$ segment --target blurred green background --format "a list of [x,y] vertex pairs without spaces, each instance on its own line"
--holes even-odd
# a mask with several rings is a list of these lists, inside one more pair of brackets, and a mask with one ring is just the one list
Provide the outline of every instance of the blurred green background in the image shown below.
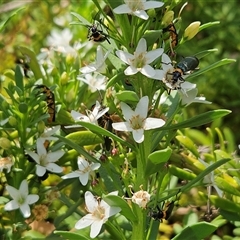
[[[219,50],[201,59],[199,67],[203,68],[224,58],[231,58],[236,59],[236,63],[228,64],[199,76],[193,80],[198,85],[199,95],[203,95],[212,103],[211,105],[199,104],[192,104],[187,109],[187,113],[190,117],[209,110],[222,108],[231,110],[233,114],[230,114],[217,124],[222,128],[229,128],[234,134],[236,145],[240,144],[240,135],[238,132],[240,125],[240,118],[238,115],[240,111],[240,32],[240,1],[236,0],[222,1],[190,0],[181,14],[181,20],[176,26],[181,38],[185,28],[193,21],[201,21],[202,24],[216,21],[220,21],[220,23],[210,28],[205,29],[196,35],[193,39],[178,47],[177,52],[178,56],[190,56],[207,49],[217,48]],[[60,29],[69,28],[73,34],[73,41],[80,40],[85,40],[87,35],[87,28],[80,26],[70,26],[69,23],[75,19],[70,14],[71,10],[82,15],[91,22],[96,10],[90,0],[80,1],[72,1],[68,0],[56,1],[29,1],[0,1],[0,21],[1,23],[9,17],[17,9],[22,8],[16,15],[12,17],[0,34],[0,53],[1,59],[0,70],[0,74],[3,74],[5,70],[10,68],[14,69],[15,65],[15,60],[18,55],[17,46],[24,45],[33,49],[36,53],[40,53],[40,48],[46,47],[46,39],[54,28]],[[183,1],[177,1],[178,3],[174,9],[176,18],[180,9],[185,2]],[[167,1],[165,7],[171,2]],[[203,126],[203,132],[207,126]]]

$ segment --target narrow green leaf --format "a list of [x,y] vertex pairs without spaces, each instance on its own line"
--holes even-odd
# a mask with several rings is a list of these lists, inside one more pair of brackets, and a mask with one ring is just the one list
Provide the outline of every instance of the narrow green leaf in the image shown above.
[[30,68],[33,72],[36,79],[36,80],[40,79],[44,79],[43,75],[42,74],[41,70],[36,57],[35,53],[31,50],[23,46],[20,46],[18,47],[21,52],[24,56],[27,56],[29,60],[29,64]]
[[211,122],[214,121],[214,120],[225,116],[231,112],[230,110],[222,109],[217,109],[219,110],[215,110],[204,113],[189,119],[184,121],[177,124],[171,125],[167,127],[163,127],[159,129],[161,130],[170,130],[175,129],[188,128],[200,126]]
[[202,239],[207,237],[217,229],[218,228],[214,225],[206,222],[201,222],[187,227],[182,230],[178,235],[171,239],[174,240],[193,240],[191,239],[198,240],[202,240]]
[[127,103],[137,102],[139,101],[139,97],[138,96],[135,92],[131,91],[122,91],[115,94],[115,95],[118,99],[120,101]]
[[166,163],[169,159],[172,153],[172,149],[168,147],[165,149],[156,151],[152,153],[148,156],[148,158],[151,162],[155,164],[162,163]]
[[21,69],[19,65],[16,65],[15,74],[15,78],[16,86],[20,89],[21,89],[22,92],[24,92],[24,89],[23,76]]
[[110,137],[114,140],[133,149],[135,149],[135,147],[133,145],[126,141],[120,138],[114,134],[110,132],[105,129],[91,123],[79,121],[79,122],[76,123],[84,127],[97,134],[98,134]]
[[75,239],[88,240],[92,240],[89,236],[89,238],[83,235],[71,232],[67,231],[69,232],[63,231],[56,231],[58,230],[54,231],[54,234],[59,235],[65,239],[70,239],[74,240]]
[[206,28],[211,27],[215,25],[221,24],[220,23],[220,21],[216,21],[214,22],[209,22],[205,24],[201,25],[200,24],[199,31],[200,31]]
[[200,75],[204,73],[209,71],[218,67],[220,67],[224,65],[236,62],[236,60],[234,59],[223,59],[219,61],[210,65],[209,66],[197,71],[196,71],[188,76],[186,79],[188,80],[192,78],[196,78],[195,77]]
[[136,222],[137,220],[137,218],[132,210],[128,204],[127,201],[122,198],[118,196],[112,195],[108,195],[103,197],[104,201],[106,201],[110,206],[119,207],[121,208],[121,214],[125,216],[126,218],[132,222]]
[[122,71],[118,73],[113,76],[108,82],[106,88],[108,88],[112,86],[117,82],[121,82],[123,78],[126,78],[126,76],[123,71]]
[[184,146],[190,151],[197,157],[199,157],[200,156],[197,149],[195,144],[194,143],[190,138],[186,136],[179,135],[175,137],[177,138],[176,139]]
[[71,16],[72,15],[78,19],[80,23],[82,23],[84,25],[88,25],[88,26],[92,25],[89,21],[80,15],[74,12],[71,12]]
[[240,211],[240,205],[237,203],[235,203],[230,200],[221,198],[215,195],[211,195],[209,198],[212,204],[213,204],[218,208],[219,206],[219,208],[229,212],[235,212],[239,213]]

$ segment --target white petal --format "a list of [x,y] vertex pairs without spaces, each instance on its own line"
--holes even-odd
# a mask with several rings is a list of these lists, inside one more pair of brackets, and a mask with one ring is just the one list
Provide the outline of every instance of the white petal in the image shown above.
[[119,58],[124,62],[129,65],[130,64],[132,59],[134,59],[134,56],[131,54],[130,53],[119,50],[115,52],[117,53],[116,54],[118,57]]
[[96,117],[96,119],[98,119],[104,115],[105,113],[109,111],[109,107],[104,108],[103,110],[99,111]]
[[147,52],[146,56],[145,56],[147,60],[146,63],[148,64],[152,62],[157,58],[161,56],[163,52],[163,50],[164,49],[161,48],[157,49]]
[[[31,151],[26,150],[26,152],[35,162],[39,164],[40,163],[39,158],[40,158],[39,155]],[[42,144],[45,142],[43,141],[39,139],[39,140],[41,143]]]
[[81,183],[83,186],[87,185],[89,178],[89,172],[88,172],[81,174],[79,177],[79,179]]
[[84,158],[78,157],[78,166],[79,170],[84,170],[87,166],[88,168],[89,164]]
[[88,214],[82,218],[75,224],[75,228],[78,229],[82,229],[86,227],[91,225],[92,224],[94,220],[91,216],[93,215],[90,214]]
[[7,184],[6,189],[10,195],[14,200],[18,200],[20,196],[20,194],[19,190],[18,190],[15,188],[9,185],[8,186]]
[[117,123],[113,123],[112,126],[115,130],[120,131],[132,131],[132,129],[129,123],[127,122],[119,122]]
[[168,55],[164,53],[162,55],[162,63],[164,63],[168,65],[172,63],[172,62]]
[[61,173],[63,171],[62,167],[61,167],[54,163],[49,163],[46,165],[46,169],[51,172],[57,173]]
[[104,58],[104,53],[102,47],[99,45],[97,48],[96,59],[96,63],[97,65],[102,63]]
[[42,177],[46,172],[46,168],[40,165],[36,165],[36,172],[37,176]]
[[95,164],[91,164],[91,168],[93,171],[98,169],[101,165],[100,163],[93,163]]
[[90,65],[80,68],[80,71],[85,74],[93,72],[97,70],[96,64],[90,64]]
[[138,143],[140,143],[144,141],[144,133],[143,129],[139,129],[137,130],[133,130],[132,133],[133,131],[133,136],[134,140]]
[[24,217],[27,218],[31,215],[31,213],[29,205],[25,203],[26,204],[22,204],[20,207],[20,209]]
[[19,205],[17,201],[13,200],[11,200],[11,201],[5,204],[4,209],[7,211],[11,211],[19,208]]
[[145,96],[141,98],[136,107],[135,112],[136,115],[140,115],[140,117],[145,118],[147,117],[148,108],[149,100],[148,96]]
[[86,191],[85,194],[85,203],[87,208],[89,212],[93,212],[98,205],[98,201],[97,200],[90,191]]
[[91,238],[95,238],[99,233],[102,227],[103,223],[103,221],[96,221],[92,223],[91,227],[90,236]]
[[54,134],[55,133],[59,130],[60,130],[60,125],[59,125],[57,126],[56,126],[52,128],[48,128],[47,131],[46,131],[42,134],[41,135],[42,138],[48,137]]
[[121,208],[119,207],[110,207],[109,213],[108,214],[108,218],[120,212],[121,210]]
[[48,154],[47,153],[46,149],[43,144],[39,141],[37,141],[37,152],[39,156],[44,155]]
[[31,194],[27,196],[26,203],[30,205],[38,201],[39,200],[39,196],[35,194]]
[[61,150],[58,150],[54,152],[49,152],[46,157],[47,162],[55,162],[63,156],[65,152]]
[[165,123],[165,121],[161,119],[153,118],[147,118],[146,120],[145,118],[144,129],[145,130],[146,130],[158,128],[162,127]]
[[137,10],[139,11],[134,11],[133,14],[134,15],[142,19],[147,20],[149,17],[145,11],[143,10]]
[[182,83],[181,86],[182,88],[187,89],[191,89],[196,88],[196,84],[193,84],[189,82],[186,81]]
[[142,74],[150,78],[154,77],[156,73],[154,68],[149,65],[145,65],[140,71]]
[[133,118],[131,117],[135,115],[135,111],[132,110],[126,103],[122,102],[120,104],[122,111],[122,112],[124,116],[125,120],[130,121],[130,119]]
[[138,72],[140,71],[135,67],[134,66],[130,66],[126,68],[124,72],[124,74],[130,76],[128,75],[133,75],[137,73]]
[[62,179],[66,179],[80,177],[80,175],[81,175],[79,171],[75,171],[73,172],[72,172],[61,177]]
[[141,54],[146,52],[147,50],[147,44],[145,39],[143,38],[141,38],[138,43],[137,47],[135,51],[135,55],[137,55],[137,56]]
[[165,77],[166,72],[165,74],[165,71],[157,69],[155,70],[155,74],[152,78],[154,79],[161,80]]
[[113,12],[117,14],[131,13],[132,11],[128,6],[127,4],[123,4],[113,9]]
[[165,4],[163,2],[153,1],[148,1],[144,3],[143,3],[145,11],[146,10],[153,8],[158,8],[163,6]]
[[19,191],[21,194],[22,195],[27,196],[28,194],[28,184],[26,179],[24,179],[21,183],[19,190]]

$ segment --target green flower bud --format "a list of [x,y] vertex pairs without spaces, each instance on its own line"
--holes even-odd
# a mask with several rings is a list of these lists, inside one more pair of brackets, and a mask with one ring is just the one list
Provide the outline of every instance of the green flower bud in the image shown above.
[[17,125],[17,121],[15,117],[11,116],[10,116],[8,121],[11,126],[13,126],[13,127]]
[[185,29],[184,34],[184,38],[188,40],[192,39],[198,32],[199,31],[199,27],[201,23],[200,21],[197,21],[192,23]]
[[40,121],[39,123],[38,121],[37,128],[38,131],[41,135],[43,133],[45,129],[45,125],[44,121]]
[[173,20],[174,16],[174,12],[172,11],[167,11],[164,15],[162,19],[162,25],[165,27],[169,26],[169,25]]
[[63,72],[60,78],[61,85],[63,85],[67,84],[69,77],[68,79],[68,74],[65,72]]
[[1,137],[0,140],[0,147],[5,150],[9,149],[11,147],[11,143],[10,140],[4,137]]
[[74,64],[75,58],[72,54],[68,54],[66,57],[66,64],[70,66]]
[[19,111],[22,113],[27,113],[28,109],[28,105],[24,102],[21,102],[19,105]]

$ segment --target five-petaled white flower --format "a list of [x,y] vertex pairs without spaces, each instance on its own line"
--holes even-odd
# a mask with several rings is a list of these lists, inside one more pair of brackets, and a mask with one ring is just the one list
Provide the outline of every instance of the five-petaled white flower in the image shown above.
[[41,177],[45,174],[47,170],[50,172],[59,173],[63,171],[63,169],[55,163],[56,161],[64,155],[64,151],[60,150],[53,152],[48,152],[41,141],[37,141],[37,153],[27,150],[26,151],[27,154],[37,163],[36,168],[36,174],[40,177]]
[[94,108],[93,111],[87,110],[86,113],[87,115],[82,114],[73,110],[72,109],[71,114],[74,120],[76,121],[80,121],[89,122],[93,124],[98,125],[98,124],[97,120],[105,114],[109,109],[108,107],[102,109],[102,107],[98,101],[97,100]]
[[97,49],[96,58],[96,62],[90,64],[81,68],[80,67],[80,72],[84,73],[85,74],[95,72],[95,71],[100,72],[105,72],[106,64],[105,66],[105,61],[107,58],[110,52],[110,50],[105,53],[105,56],[103,50],[101,46],[98,46]]
[[59,125],[57,126],[56,126],[52,128],[47,128],[40,136],[37,140],[37,141],[41,141],[39,142],[44,143],[46,140],[51,141],[51,140],[55,141],[59,139],[56,137],[51,136],[58,131],[60,129],[60,125]]
[[148,77],[151,78],[156,74],[155,69],[151,66],[149,64],[162,55],[164,49],[160,48],[147,52],[147,44],[145,39],[143,38],[142,37],[138,43],[136,50],[133,55],[127,52],[125,52],[121,50],[116,51],[116,55],[124,62],[129,65],[125,71],[124,70],[125,75],[133,75],[139,72]]
[[134,140],[138,143],[140,143],[144,141],[144,130],[146,130],[158,128],[162,127],[165,123],[165,121],[161,119],[153,118],[147,118],[149,100],[148,96],[143,96],[140,100],[137,105],[135,111],[134,111],[126,104],[122,102],[121,103],[121,108],[126,122],[122,122],[114,123],[112,125],[115,130],[120,131],[130,131],[134,134],[133,135]]
[[89,179],[89,175],[90,177],[93,173],[93,171],[98,169],[101,165],[100,163],[90,163],[83,158],[82,157],[78,157],[78,166],[79,170],[76,170],[70,173],[63,176],[62,177],[63,179],[74,178],[78,177],[82,185],[86,185]]
[[[207,186],[211,186],[214,187],[219,196],[222,197],[223,195],[223,191],[219,189],[220,188],[216,185],[215,180],[214,171],[212,171],[212,172],[205,176],[203,180],[203,183],[207,184]],[[207,163],[201,159],[200,158],[198,159],[206,168],[208,167],[213,163],[211,162],[209,163],[211,164]]]
[[82,81],[87,84],[88,84],[88,87],[91,92],[96,92],[98,90],[105,90],[106,88],[106,77],[100,74],[96,73],[92,74],[79,75],[77,78],[77,79]]
[[125,4],[123,4],[119,6],[112,10],[117,14],[125,14],[125,13],[134,15],[142,19],[147,20],[149,17],[145,11],[146,10],[153,8],[157,8],[162,7],[164,3],[162,2],[155,1],[137,0],[124,0]]
[[[91,225],[90,238],[95,238],[99,233],[103,224],[108,220],[108,218],[116,214],[121,211],[121,208],[117,207],[112,207],[105,202],[104,200],[100,200],[95,197],[91,192],[87,191],[86,193],[85,191],[85,197],[86,209],[89,213],[78,221],[75,225],[76,230],[77,229],[82,229]],[[107,194],[110,195],[117,195],[118,193],[117,191]]]
[[11,186],[7,185],[6,188],[13,200],[12,200],[6,204],[4,208],[7,211],[11,211],[20,208],[20,210],[25,218],[28,218],[31,214],[30,207],[28,206],[38,201],[39,197],[38,195],[34,194],[29,194],[28,185],[27,180],[23,180],[21,183],[19,190]]
[[[162,80],[163,82],[169,89],[174,90],[181,90],[183,94],[186,94],[186,91],[190,89],[196,88],[196,84],[193,84],[189,82],[185,82],[185,77],[186,79],[187,75],[183,75],[179,73],[181,72],[176,72],[176,69],[172,64],[171,60],[167,54],[163,53],[162,56],[162,69],[158,70],[159,69],[155,70],[156,75],[152,78],[159,80]],[[178,77],[179,75],[181,76],[177,78],[177,82],[174,76],[175,73]]]

